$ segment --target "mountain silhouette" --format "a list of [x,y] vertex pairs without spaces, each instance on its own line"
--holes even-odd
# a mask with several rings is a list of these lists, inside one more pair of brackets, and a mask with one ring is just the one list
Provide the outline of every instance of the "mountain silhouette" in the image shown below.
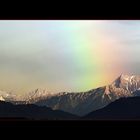
[[100,120],[124,120],[131,119],[129,120],[134,119],[140,119],[140,97],[129,97],[127,98],[121,98],[111,103],[107,106],[102,109],[100,109],[96,111],[94,111],[83,117],[83,119]]
[[59,110],[55,110],[55,111],[50,108],[46,107],[40,107],[36,105],[31,104],[25,105],[14,105],[11,103],[3,101],[0,101],[0,118],[20,118],[33,119],[37,119],[54,120],[63,120],[67,119],[69,120],[74,119],[78,119],[78,116],[65,112]]

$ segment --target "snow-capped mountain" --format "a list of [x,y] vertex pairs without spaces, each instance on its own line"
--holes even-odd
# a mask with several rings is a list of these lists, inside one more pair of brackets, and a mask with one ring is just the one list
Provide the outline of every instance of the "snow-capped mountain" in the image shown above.
[[74,114],[78,115],[83,116],[87,114],[92,111],[97,110],[104,107],[110,103],[122,97],[127,97],[140,96],[140,76],[134,75],[126,75],[122,74],[113,82],[109,85],[101,87],[84,92],[76,92],[78,93],[73,92],[71,93],[67,92],[63,92],[55,94],[50,92],[46,89],[37,89],[24,95],[19,98],[19,97],[9,93],[4,92],[0,92],[1,101],[2,100],[7,100],[17,104],[35,104],[41,106],[45,106],[50,107],[55,110],[62,110]]
[[5,91],[0,91],[0,100],[5,101],[12,101],[16,100],[17,96],[14,94],[9,92],[9,93]]
[[112,86],[115,86],[117,88],[123,88],[125,90],[129,91],[131,93],[139,89],[140,87],[140,76],[136,75],[138,76],[134,75],[123,75],[123,74],[113,82]]
[[92,111],[102,108],[112,102],[122,97],[126,97],[137,96],[134,92],[140,89],[140,76],[132,75],[126,75],[122,74],[111,84],[106,86],[95,89],[85,92],[73,93],[69,93],[65,92],[56,94],[55,95],[51,94],[48,94],[47,90],[36,90],[31,94],[34,96],[30,96],[28,99],[28,103],[34,103],[38,105],[45,106],[43,105],[48,106],[55,110],[57,109],[69,112],[81,116],[86,114]]
[[4,101],[6,100],[2,97],[4,96],[0,96],[0,101]]
[[46,99],[47,98],[49,98],[56,95],[50,92],[46,89],[37,89],[35,90],[30,92],[24,96],[25,97],[21,99],[24,100],[28,103],[32,103],[36,102],[45,98]]

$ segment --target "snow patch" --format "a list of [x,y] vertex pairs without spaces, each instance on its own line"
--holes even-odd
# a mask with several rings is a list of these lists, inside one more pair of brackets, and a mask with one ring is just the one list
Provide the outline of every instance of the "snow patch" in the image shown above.
[[1,95],[0,97],[0,101],[5,101],[5,100]]

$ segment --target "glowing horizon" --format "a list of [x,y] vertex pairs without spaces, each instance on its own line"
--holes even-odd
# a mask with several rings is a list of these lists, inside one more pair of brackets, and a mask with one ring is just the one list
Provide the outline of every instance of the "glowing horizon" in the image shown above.
[[8,21],[0,20],[0,75],[1,79],[0,84],[0,90],[13,91],[17,93],[24,93],[39,88],[46,88],[50,91],[55,92],[60,92],[65,91],[72,92],[85,91],[112,83],[118,76],[124,73],[140,74],[139,66],[140,62],[139,58],[140,48],[140,21],[119,21],[85,20],[73,21],[65,20],[58,21],[53,20],[27,21],[22,20]]

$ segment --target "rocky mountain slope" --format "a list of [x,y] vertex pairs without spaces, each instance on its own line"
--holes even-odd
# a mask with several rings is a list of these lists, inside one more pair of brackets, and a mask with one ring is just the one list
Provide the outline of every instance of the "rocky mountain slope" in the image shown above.
[[[137,96],[139,95],[135,94],[135,91],[140,89],[140,76],[130,75],[120,75],[112,84],[102,87],[85,92],[73,93],[67,93],[65,92],[53,95],[54,94],[48,94],[47,91],[36,90],[36,91],[31,94],[35,93],[34,94],[34,98],[28,98],[27,102],[30,103],[34,103],[41,106],[43,105],[48,106],[55,110],[55,109],[59,109],[65,111],[82,116],[92,111],[97,110],[104,107],[110,103],[122,97],[126,97]],[[37,97],[38,98],[35,98],[35,94]],[[40,97],[38,96],[37,95],[40,95]],[[43,91],[43,95],[42,93]]]

